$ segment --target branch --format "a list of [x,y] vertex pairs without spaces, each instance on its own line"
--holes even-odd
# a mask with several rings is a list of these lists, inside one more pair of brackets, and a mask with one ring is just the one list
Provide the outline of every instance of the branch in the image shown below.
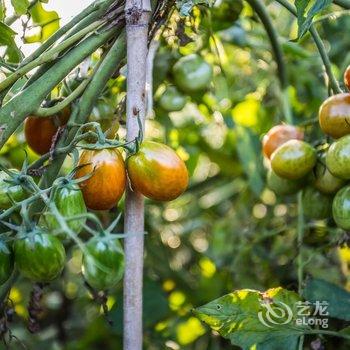
[[[146,74],[148,33],[151,10],[151,5],[149,0],[127,0],[125,10],[127,42],[127,141],[131,141],[137,137],[139,133],[139,127],[138,117],[141,121],[142,127],[144,127],[146,109],[145,102],[145,92]],[[140,234],[139,235],[129,236],[125,239],[125,254],[126,266],[124,280],[124,350],[142,350],[142,295],[143,273],[144,235]],[[125,234],[133,233],[144,233],[144,203],[142,195],[127,188],[126,194],[124,228]]]

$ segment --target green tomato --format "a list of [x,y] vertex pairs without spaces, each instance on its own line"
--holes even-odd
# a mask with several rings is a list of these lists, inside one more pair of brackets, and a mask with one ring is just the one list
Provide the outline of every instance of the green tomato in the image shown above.
[[340,188],[344,186],[345,181],[341,179],[336,177],[330,172],[325,164],[326,162],[326,154],[323,154],[318,162],[317,162],[312,178],[313,185],[316,189],[325,194],[335,194]]
[[350,179],[350,134],[342,137],[338,140],[333,143],[329,148],[326,158],[326,163],[327,167],[332,174],[337,177],[346,180]]
[[331,216],[332,210],[332,201],[333,197],[324,194],[320,192],[316,189],[312,187],[307,187],[303,192],[302,200],[304,213],[305,216],[311,219],[320,220],[325,219]]
[[176,87],[172,86],[169,86],[162,95],[159,100],[159,104],[165,111],[170,112],[175,111],[179,111],[183,109],[185,105],[187,100],[186,97],[179,92]]
[[345,230],[350,230],[350,186],[346,186],[337,192],[336,196],[334,197],[333,204],[332,208],[334,221],[336,222],[337,226]]
[[[20,185],[12,184],[6,181],[11,181],[11,177],[3,171],[1,171],[0,174],[0,209],[7,209],[11,207],[12,205],[12,201],[11,203],[10,197],[16,201],[20,201],[24,199],[25,199],[26,195],[25,191]],[[12,171],[17,174],[19,174],[19,171],[15,169],[9,169]]]
[[192,54],[183,57],[179,59],[173,68],[173,73],[176,84],[179,88],[185,92],[190,93],[206,89],[209,85],[212,79],[213,74],[213,70],[210,64],[209,64],[201,57],[196,54]]
[[295,180],[291,180],[283,178],[282,178],[276,174],[271,170],[268,172],[267,179],[267,187],[273,191],[276,195],[281,196],[291,195],[297,193],[303,186],[304,188],[305,183],[304,179]]
[[[51,196],[51,201],[53,201],[61,215],[66,219],[70,218],[74,216],[81,215],[87,213],[86,207],[82,193],[78,185],[71,183],[61,186],[54,189]],[[45,221],[47,226],[49,230],[58,230],[58,234],[61,227],[55,216],[49,211],[45,214]],[[82,219],[68,220],[67,223],[70,229],[78,235],[81,231],[86,221],[86,218],[80,218]],[[59,233],[64,233],[63,231]]]
[[316,163],[317,158],[315,149],[309,144],[303,141],[299,140],[289,140],[276,149],[273,153],[271,157],[271,166],[274,172],[279,176],[287,179],[294,180],[301,179],[311,171]]
[[21,274],[33,281],[46,283],[52,281],[60,275],[64,267],[66,256],[64,247],[58,238],[53,235],[38,230],[29,233],[27,237],[15,241],[14,245],[15,261],[17,268]]
[[97,290],[106,290],[113,287],[122,279],[124,272],[124,253],[118,239],[109,236],[107,237],[95,237],[89,240],[86,245],[86,254],[84,252],[82,269],[83,275],[88,284]]
[[0,242],[0,285],[3,285],[8,279],[11,275],[13,270],[13,257],[12,253],[10,249],[5,242],[1,241]]

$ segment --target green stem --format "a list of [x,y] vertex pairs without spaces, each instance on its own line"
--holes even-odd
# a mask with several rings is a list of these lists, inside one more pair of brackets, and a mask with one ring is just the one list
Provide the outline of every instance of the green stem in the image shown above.
[[287,69],[285,63],[283,55],[283,51],[280,43],[278,38],[278,34],[273,25],[272,20],[263,3],[259,0],[247,0],[247,1],[256,13],[260,19],[265,29],[270,41],[274,57],[277,64],[277,73],[280,83],[282,91],[280,98],[281,102],[282,112],[287,123],[293,124],[293,118],[289,101],[288,93],[287,89],[289,84],[288,81]]
[[0,109],[0,148],[4,145],[7,140],[28,115],[36,111],[40,106],[42,102],[55,86],[66,77],[67,74],[87,57],[117,33],[117,28],[111,28],[111,29],[92,34],[70,51],[44,74],[24,90],[20,92],[16,95]]
[[91,32],[98,28],[102,23],[102,21],[98,21],[93,23],[89,26],[85,28],[68,39],[59,44],[59,45],[44,53],[39,57],[25,65],[19,68],[13,73],[0,83],[0,92],[12,85],[20,78],[38,66],[50,61],[56,59],[59,53],[71,46],[78,41]]
[[69,96],[67,96],[63,101],[59,102],[52,107],[47,108],[43,108],[41,107],[36,110],[35,115],[35,116],[40,117],[44,117],[51,116],[57,113],[68,106],[69,105],[82,94],[85,89],[89,83],[89,79],[85,79]]
[[[327,51],[316,29],[311,25],[309,30],[319,52],[325,68],[327,75],[329,79],[329,83],[334,93],[341,93],[342,91],[337,80],[334,75],[331,67],[331,63],[328,56]],[[293,5],[292,5],[286,0],[275,0],[279,3],[295,16],[297,16],[297,12]]]
[[283,51],[279,41],[277,32],[273,25],[272,20],[263,3],[259,0],[246,0],[257,14],[263,25],[269,38],[277,65],[278,69],[278,75],[280,82],[281,86],[283,90],[287,88],[289,84],[288,85],[287,69],[284,60],[283,55]]

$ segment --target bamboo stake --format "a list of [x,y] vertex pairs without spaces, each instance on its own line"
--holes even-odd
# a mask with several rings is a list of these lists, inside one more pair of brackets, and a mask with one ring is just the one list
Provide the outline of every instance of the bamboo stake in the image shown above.
[[[124,281],[124,350],[142,350],[142,297],[143,275],[144,227],[144,204],[142,195],[132,191],[129,187],[126,192],[125,217],[125,234],[132,234],[125,239],[125,251],[126,267]],[[127,0],[125,10],[127,41],[127,140],[131,141],[139,134],[139,127],[138,119],[139,117],[144,128],[145,112],[145,96],[146,68],[148,33],[148,26],[150,19],[151,9],[150,0]]]

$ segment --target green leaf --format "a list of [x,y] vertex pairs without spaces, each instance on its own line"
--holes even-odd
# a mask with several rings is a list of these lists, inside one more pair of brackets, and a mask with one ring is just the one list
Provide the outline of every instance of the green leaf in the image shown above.
[[305,299],[311,302],[320,302],[325,301],[329,304],[326,311],[328,312],[330,317],[332,317],[348,321],[350,321],[350,293],[344,289],[334,284],[318,279],[311,279],[307,281],[306,286],[304,290],[304,295]]
[[177,6],[179,10],[181,16],[189,16],[194,6],[199,5],[203,5],[212,6],[215,2],[215,0],[177,0]]
[[32,8],[31,6],[30,12],[34,26],[31,32],[26,33],[25,38],[25,42],[28,43],[43,42],[48,38],[56,31],[59,29],[59,17],[56,11],[46,11],[42,6],[41,2],[37,2]]
[[250,129],[238,125],[236,126],[237,138],[237,151],[245,173],[248,178],[249,185],[251,189],[255,195],[260,196],[261,193],[264,187],[264,182],[261,174],[262,164],[262,159],[260,156],[261,152],[259,148],[260,148],[260,143],[253,134]]
[[11,46],[14,40],[14,36],[16,33],[10,27],[5,24],[1,22],[0,23],[0,45],[5,46]]
[[11,0],[12,5],[14,8],[17,15],[22,15],[26,14],[27,11],[29,6],[29,0]]
[[298,39],[300,39],[309,29],[312,24],[314,16],[318,14],[332,3],[332,0],[295,0],[295,5],[297,10],[298,30]]
[[288,349],[294,350],[294,345],[297,344],[298,337],[304,333],[306,329],[297,325],[295,321],[297,318],[297,303],[301,298],[295,293],[279,287],[270,289],[264,293],[258,291],[245,289],[228,294],[194,310],[195,315],[225,338],[229,339],[233,345],[237,345],[247,350],[254,346],[259,350],[276,349],[286,348],[287,338],[292,347],[288,345]]

